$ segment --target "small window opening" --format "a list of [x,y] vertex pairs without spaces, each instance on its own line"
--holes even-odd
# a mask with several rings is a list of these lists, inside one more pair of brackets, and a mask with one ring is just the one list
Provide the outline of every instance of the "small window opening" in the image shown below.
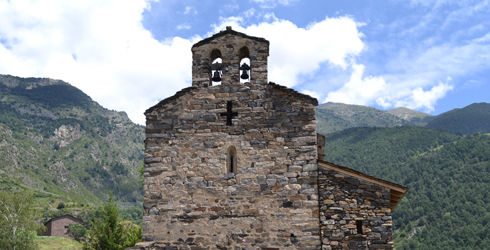
[[211,79],[210,84],[211,86],[216,85],[220,85],[222,81],[222,57],[221,52],[217,49],[216,49],[211,52],[211,63],[212,61],[211,68]]
[[363,234],[363,230],[362,227],[363,221],[361,220],[357,220],[356,222],[357,230],[357,234]]
[[237,165],[236,148],[233,146],[232,146],[228,149],[227,166],[228,173],[236,173],[237,171]]

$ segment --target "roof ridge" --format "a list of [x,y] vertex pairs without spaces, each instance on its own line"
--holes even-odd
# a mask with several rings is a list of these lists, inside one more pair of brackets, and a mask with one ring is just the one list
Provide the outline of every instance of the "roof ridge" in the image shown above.
[[196,43],[192,46],[192,48],[200,46],[206,44],[215,39],[222,36],[229,34],[241,36],[248,39],[255,40],[261,42],[265,42],[269,45],[269,41],[263,38],[259,37],[250,36],[244,33],[242,33],[228,28],[225,30],[215,34],[210,37],[204,39]]

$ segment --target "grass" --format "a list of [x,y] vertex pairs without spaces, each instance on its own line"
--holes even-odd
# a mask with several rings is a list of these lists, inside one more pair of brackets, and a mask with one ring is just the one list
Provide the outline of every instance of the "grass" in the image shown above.
[[39,250],[77,250],[82,249],[82,244],[72,239],[62,238],[64,237],[44,236],[37,236],[34,241],[38,244],[39,248]]

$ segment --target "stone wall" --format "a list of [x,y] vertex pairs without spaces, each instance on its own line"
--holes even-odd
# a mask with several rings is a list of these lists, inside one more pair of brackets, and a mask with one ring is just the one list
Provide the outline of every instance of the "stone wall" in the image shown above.
[[372,183],[325,167],[320,164],[319,171],[319,194],[322,248],[327,249],[393,249],[392,234],[392,220],[390,206],[390,189]]
[[[317,139],[314,107],[318,104],[315,99],[272,83],[264,85],[247,83],[234,85],[226,84],[204,88],[192,87],[184,90],[154,106],[146,112],[147,119],[145,153],[144,212],[143,232],[145,241],[154,241],[174,249],[320,249],[317,174]],[[236,170],[230,173],[227,167],[230,147],[236,148]],[[234,114],[231,125],[226,125],[227,104],[231,100]]]

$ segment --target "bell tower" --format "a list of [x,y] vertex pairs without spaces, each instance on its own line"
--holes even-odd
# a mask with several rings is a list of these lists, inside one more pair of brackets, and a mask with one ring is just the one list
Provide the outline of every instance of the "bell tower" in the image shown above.
[[146,111],[144,179],[143,245],[131,249],[146,250],[164,249],[179,250],[200,250],[209,249],[232,250],[259,250],[386,249],[393,249],[391,209],[402,199],[407,188],[323,161],[325,137],[317,135],[315,111],[318,100],[267,80],[267,60],[269,53],[269,42],[263,38],[251,37],[228,28],[193,45],[192,85],[161,101]]
[[287,250],[302,249],[321,250],[317,179],[317,145],[315,107],[318,103],[316,99],[268,81],[267,73],[269,44],[267,40],[237,32],[229,28],[193,45],[192,85],[163,100],[145,112],[147,118],[145,148],[144,216],[143,241],[153,241],[161,248],[177,250],[200,249],[282,249]]
[[266,85],[268,81],[267,76],[267,61],[269,54],[269,41],[262,38],[254,37],[235,31],[229,25],[225,31],[220,32],[195,44],[192,48],[193,59],[192,74],[192,86],[199,87],[208,87],[219,84],[228,85],[237,85],[241,83],[248,82],[252,84]]

